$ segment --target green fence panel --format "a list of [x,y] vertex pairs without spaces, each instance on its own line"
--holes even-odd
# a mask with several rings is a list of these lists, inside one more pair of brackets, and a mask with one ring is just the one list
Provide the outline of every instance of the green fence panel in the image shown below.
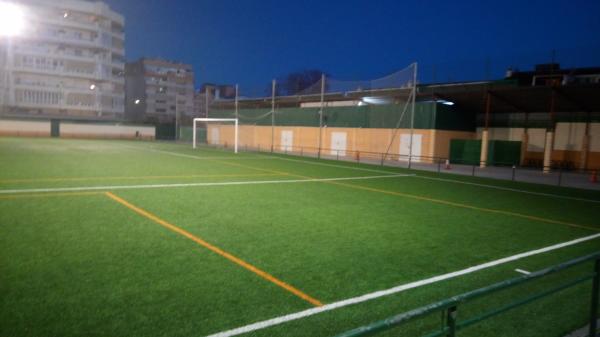
[[[298,107],[296,108],[281,108],[276,110],[275,119],[275,126],[296,126],[319,127],[319,114],[320,108],[302,108]],[[330,112],[326,110],[323,123],[325,125],[330,125],[328,118]],[[267,124],[270,125],[270,118]]]
[[52,119],[51,122],[51,137],[60,137],[60,120]]
[[[189,142],[191,143],[193,140],[193,128],[191,127],[180,127],[179,132],[180,130],[179,139],[180,141]],[[198,144],[199,143],[206,143],[207,141],[207,132],[205,128],[199,127],[198,127],[196,131],[197,131],[197,135],[196,135]]]
[[519,165],[520,161],[521,151],[521,141],[506,141],[494,140],[489,142],[488,151],[488,163],[494,165]]
[[456,164],[460,164],[477,165],[480,163],[481,149],[481,140],[473,140],[455,139],[450,140],[450,162]]
[[[410,105],[398,104],[345,106],[341,107],[324,107],[323,124],[329,127],[370,128],[385,128],[392,129],[398,127],[407,129],[411,127],[412,110]],[[475,130],[474,115],[460,111],[452,107],[433,102],[417,102],[415,106],[414,129],[433,129],[471,131]],[[318,127],[320,107],[291,107],[281,108],[277,107],[275,114],[275,126],[295,126]],[[240,125],[249,125],[272,126],[270,108],[260,108],[244,107],[239,110]],[[229,108],[221,109],[215,108],[208,113],[210,118],[235,118],[235,111]]]
[[156,125],[156,133],[155,138],[158,140],[175,140],[175,125],[173,124],[160,124]]

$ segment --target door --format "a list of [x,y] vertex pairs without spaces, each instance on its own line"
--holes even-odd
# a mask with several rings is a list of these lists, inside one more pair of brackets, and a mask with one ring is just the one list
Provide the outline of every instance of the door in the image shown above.
[[58,120],[52,119],[51,122],[51,137],[60,137],[60,121]]
[[281,143],[280,141],[281,150],[286,152],[294,150],[293,149],[293,131],[285,130],[287,131],[281,131]]
[[[399,160],[404,161],[408,161],[410,152],[411,140],[411,134],[402,134],[400,140],[400,148],[399,150],[400,156]],[[416,162],[420,162],[421,160],[420,155],[421,157],[422,143],[422,134],[413,134],[412,145],[412,157],[411,161]]]
[[332,132],[331,135],[331,155],[341,156],[345,156],[346,154],[346,142],[347,134],[344,132]]
[[220,142],[220,130],[218,126],[213,126],[211,129],[211,144],[216,145],[218,145]]

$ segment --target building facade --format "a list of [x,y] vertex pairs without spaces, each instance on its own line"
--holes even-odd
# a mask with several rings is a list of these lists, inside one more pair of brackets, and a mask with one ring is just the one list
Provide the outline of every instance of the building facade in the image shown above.
[[125,49],[124,16],[112,11],[105,3],[73,0],[22,0],[17,3],[22,7],[26,23],[24,31],[17,36],[1,39],[0,100],[0,116],[15,117],[51,118],[93,120],[122,120],[124,116],[124,86]]
[[130,121],[152,123],[176,123],[183,119],[188,119],[194,116],[194,73],[191,65],[159,59],[144,58],[126,65],[126,119]]
[[199,117],[209,117],[210,111],[210,105],[217,101],[222,99],[229,100],[234,100],[236,97],[236,86],[232,85],[220,84],[204,83],[199,90],[195,92],[194,99],[194,109],[195,113],[194,116]]

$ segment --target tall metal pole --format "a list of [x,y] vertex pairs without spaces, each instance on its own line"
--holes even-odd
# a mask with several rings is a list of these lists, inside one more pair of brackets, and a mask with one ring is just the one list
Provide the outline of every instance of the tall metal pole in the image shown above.
[[235,137],[234,151],[237,155],[238,151],[239,131],[238,129],[239,127],[239,86],[240,85],[236,84],[235,89],[235,129],[234,131]]
[[409,157],[408,166],[409,170],[411,168],[411,164],[413,145],[414,128],[415,110],[416,99],[417,89],[417,64],[415,61],[414,65],[413,82],[413,88],[411,114],[411,127],[410,132],[409,153]]
[[14,106],[14,89],[12,77],[13,65],[14,65],[12,47],[12,39],[9,35],[6,39],[7,39],[6,55],[5,63],[6,61],[5,74],[5,80],[4,78],[5,83],[7,96],[5,96],[6,101],[4,104],[5,107]]
[[275,112],[275,97],[276,85],[276,81],[277,80],[273,79],[272,84],[272,96],[271,103],[272,108],[271,113],[271,127],[272,125],[271,132],[271,152],[275,151],[274,150],[274,136]]
[[209,88],[207,85],[205,88],[205,118],[208,118],[209,114]]
[[193,147],[195,150],[196,146],[196,122],[197,122],[195,118],[193,120]]
[[239,87],[236,83],[235,90],[235,118],[238,119],[239,117]]
[[322,157],[321,156],[322,140],[323,115],[324,113],[324,103],[325,85],[326,79],[325,74],[322,74],[321,81],[321,99],[320,103],[319,122],[319,135],[318,154],[318,158]]
[[176,93],[175,100],[175,141],[177,141],[179,137],[178,138],[179,128],[179,102],[178,104],[179,98],[178,100],[178,96]]
[[238,122],[237,117],[235,121],[234,140],[234,153],[238,154],[238,140],[239,136],[238,133]]

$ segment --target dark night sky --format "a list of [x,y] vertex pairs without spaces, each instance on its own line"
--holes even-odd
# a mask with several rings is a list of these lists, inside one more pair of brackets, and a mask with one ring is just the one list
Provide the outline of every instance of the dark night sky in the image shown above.
[[129,61],[144,56],[165,58],[193,64],[197,75],[197,82],[239,83],[243,86],[264,87],[271,79],[293,71],[315,67],[341,79],[369,79],[381,76],[402,68],[414,61],[419,61],[422,76],[435,76],[439,80],[452,80],[456,73],[475,72],[474,77],[482,77],[484,69],[493,68],[496,77],[510,64],[530,65],[551,61],[551,50],[556,49],[557,59],[563,63],[569,59],[575,65],[600,65],[600,59],[590,58],[587,49],[600,46],[600,0],[492,1],[308,0],[302,1],[262,0],[104,0],[114,9],[126,16],[126,51]]

